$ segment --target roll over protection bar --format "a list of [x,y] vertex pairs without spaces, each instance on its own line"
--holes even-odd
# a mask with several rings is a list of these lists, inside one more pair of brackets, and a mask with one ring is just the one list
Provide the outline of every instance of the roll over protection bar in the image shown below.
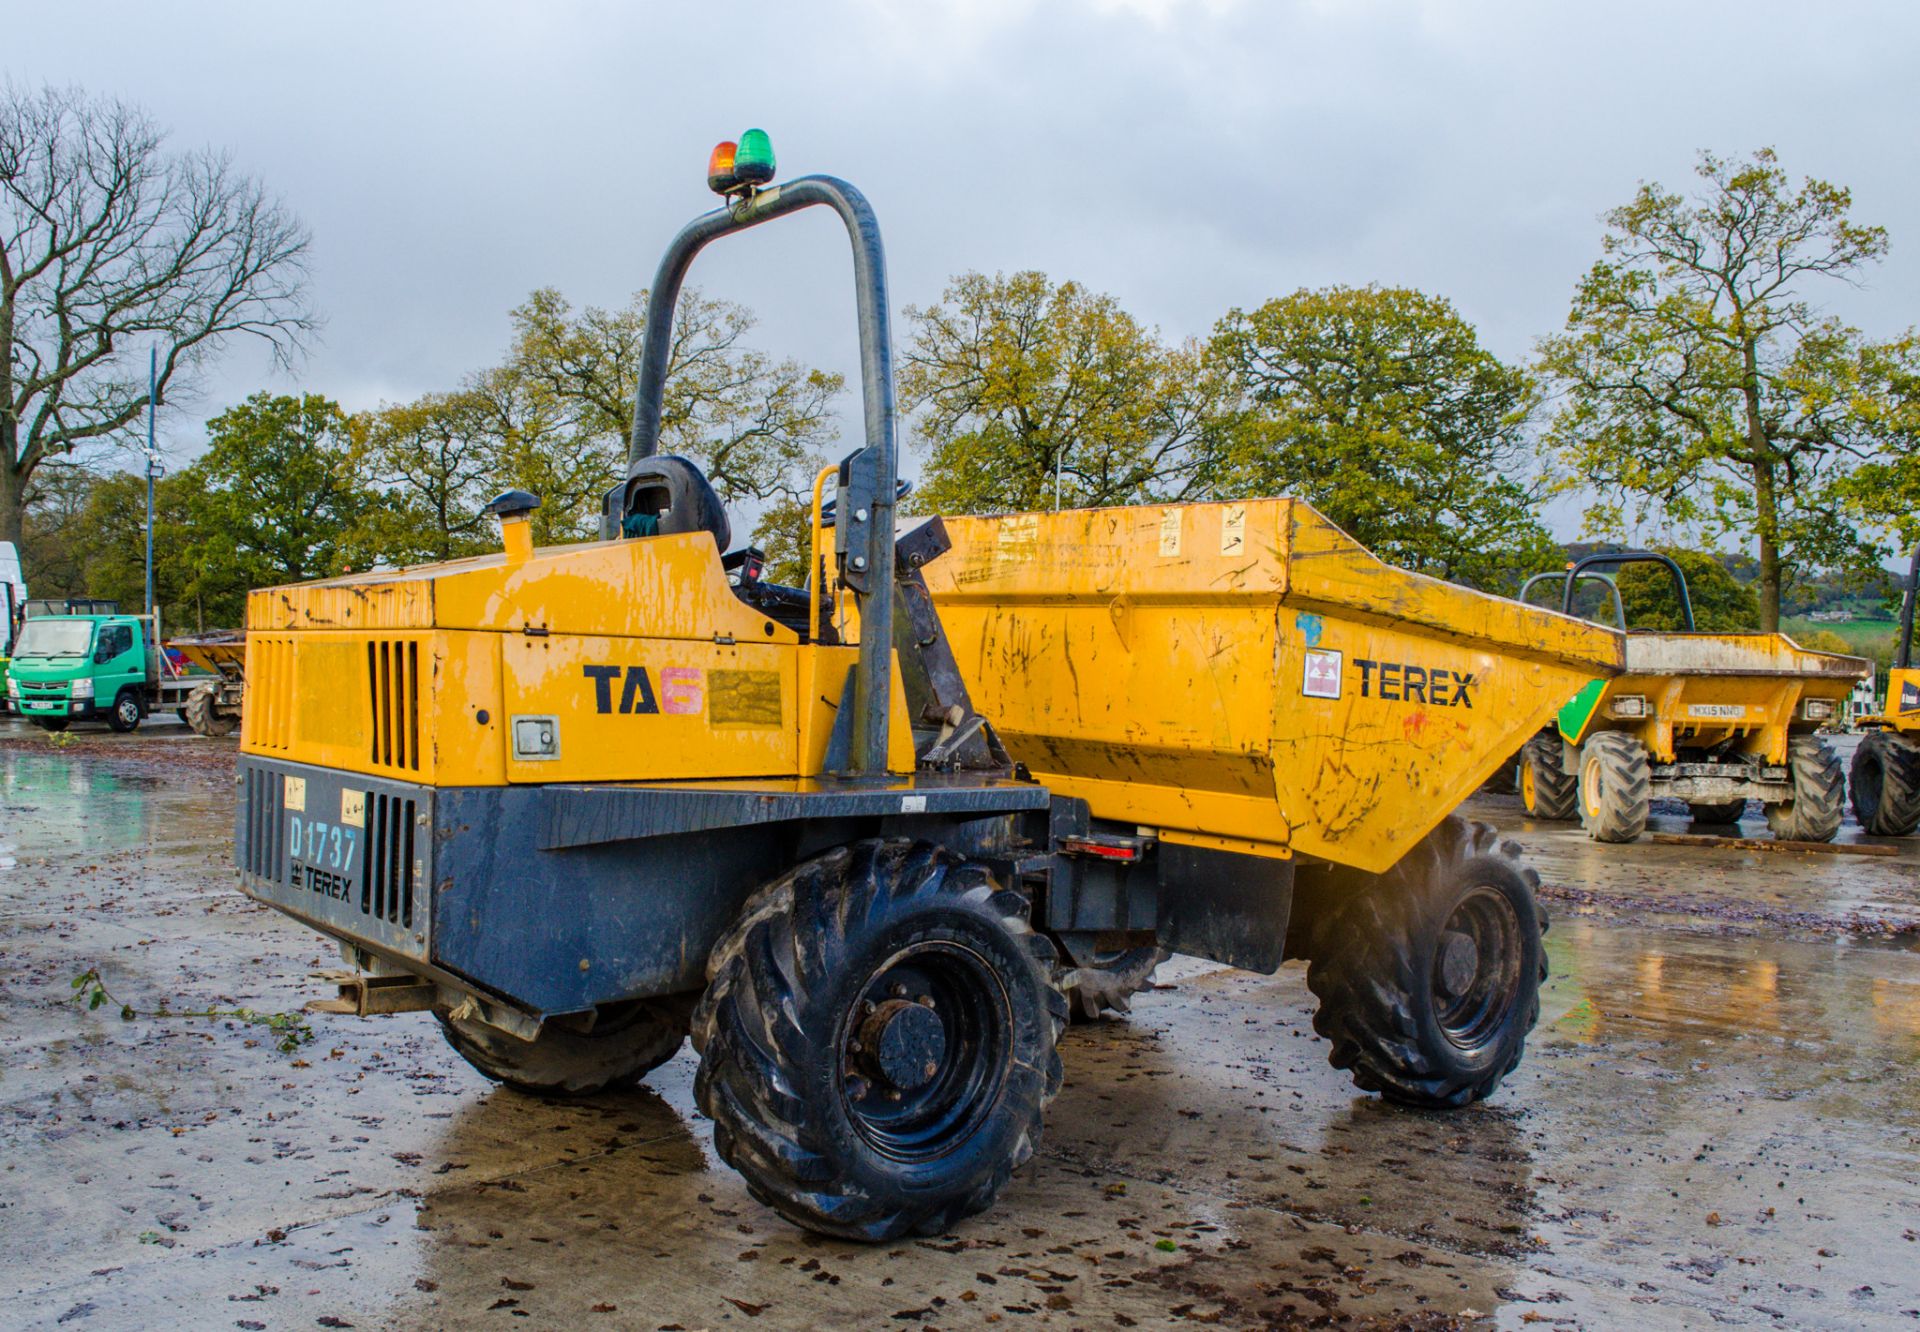
[[[858,598],[862,628],[854,683],[849,775],[882,777],[887,771],[894,580],[894,514],[898,463],[890,317],[883,247],[876,217],[862,193],[844,180],[815,174],[748,194],[691,221],[669,244],[650,287],[628,455],[628,468],[657,452],[673,321],[682,284],[694,257],[711,241],[812,206],[833,208],[846,226],[853,251],[865,421],[865,446],[841,462],[839,478],[837,579]],[[624,482],[620,500],[611,506],[603,536],[618,536],[624,517]]]
[[[1627,628],[1623,601],[1616,582],[1602,574],[1590,573],[1582,576],[1605,586],[1610,591],[1616,615],[1616,623],[1623,632]],[[1568,574],[1558,571],[1547,571],[1532,575],[1523,583],[1516,599],[1529,604],[1532,591],[1536,585],[1549,582],[1558,584],[1567,579]]]
[[[1571,614],[1578,579],[1590,567],[1602,565],[1619,565],[1633,563],[1657,563],[1663,565],[1671,574],[1680,603],[1685,632],[1696,632],[1696,625],[1684,572],[1671,557],[1654,551],[1631,550],[1618,552],[1592,554],[1579,560],[1567,571],[1562,611]],[[1622,612],[1622,630],[1626,629]]]

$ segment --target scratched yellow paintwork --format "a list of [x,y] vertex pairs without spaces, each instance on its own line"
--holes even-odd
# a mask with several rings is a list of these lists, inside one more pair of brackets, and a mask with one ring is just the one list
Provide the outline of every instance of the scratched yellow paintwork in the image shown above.
[[[1606,683],[1586,717],[1576,726],[1561,725],[1562,734],[1577,745],[1598,729],[1621,731],[1637,736],[1656,762],[1674,762],[1679,750],[1725,747],[1724,752],[1762,756],[1767,763],[1785,763],[1790,736],[1816,731],[1825,721],[1843,716],[1846,697],[1871,668],[1864,658],[1802,649],[1784,634],[1635,633],[1626,636],[1626,672]],[[1612,715],[1621,697],[1646,699],[1646,716],[1635,718]],[[1832,706],[1827,718],[1805,717],[1807,700],[1823,700]]]
[[[249,596],[243,752],[448,786],[575,781],[817,777],[823,773],[828,739],[857,648],[802,645],[797,635],[742,603],[730,590],[710,536],[692,534],[499,554],[257,591]],[[559,723],[559,755],[551,760],[515,759],[509,730],[515,717],[551,717]],[[900,773],[913,768],[912,738],[896,676],[889,762]],[[613,671],[605,713],[590,668]],[[645,689],[627,693],[628,668],[645,670]]]
[[[947,519],[954,549],[924,571],[979,709],[994,721],[1013,754],[1058,793],[1086,798],[1096,815],[1148,827],[1167,839],[1279,856],[1301,853],[1377,872],[1387,868],[1486,778],[1588,680],[1619,672],[1622,636],[1593,624],[1387,567],[1302,501],[1257,501]],[[1338,698],[1307,696],[1309,658],[1323,667],[1338,652]],[[1361,661],[1400,666],[1384,698],[1377,666],[1362,680]],[[1421,698],[1400,697],[1409,665],[1421,672]],[[1436,706],[1427,683],[1438,671],[1449,684]],[[1471,676],[1463,703],[1450,682]]]

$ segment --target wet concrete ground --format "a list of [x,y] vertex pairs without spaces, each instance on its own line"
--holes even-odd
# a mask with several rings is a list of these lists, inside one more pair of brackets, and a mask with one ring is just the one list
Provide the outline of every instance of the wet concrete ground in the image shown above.
[[230,887],[231,745],[155,732],[150,739],[85,736],[61,750],[24,731],[0,732],[0,1325],[40,1328],[595,1327],[649,1329],[1127,1327],[1908,1327],[1920,1322],[1920,956],[1920,842],[1887,859],[1662,846],[1595,847],[1575,828],[1525,824],[1510,798],[1474,802],[1533,850],[1553,897],[1552,980],[1526,1063],[1492,1100],[1451,1116],[1395,1110],[1354,1092],[1310,1032],[1310,1000],[1297,965],[1271,978],[1184,966],[1174,986],[1139,999],[1132,1019],[1073,1029],[1064,1040],[1068,1077],[1039,1156],[990,1213],[945,1238],[869,1249],[809,1237],[771,1216],[713,1156],[685,1052],[639,1093],[556,1107],[493,1088],[450,1053],[429,1017],[313,1018],[314,1043],[282,1054],[265,1028],[233,1020],[121,1018],[74,1005],[69,979],[92,966],[134,1007],[295,1009],[315,992],[306,974],[335,960],[316,937],[245,901]]

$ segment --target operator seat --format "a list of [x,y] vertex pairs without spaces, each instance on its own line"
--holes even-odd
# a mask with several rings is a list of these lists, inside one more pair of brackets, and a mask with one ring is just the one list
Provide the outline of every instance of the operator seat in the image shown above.
[[630,465],[623,490],[621,535],[629,537],[667,535],[704,531],[712,535],[720,552],[725,552],[732,541],[729,519],[715,491],[695,462],[676,455],[657,455],[639,459]]

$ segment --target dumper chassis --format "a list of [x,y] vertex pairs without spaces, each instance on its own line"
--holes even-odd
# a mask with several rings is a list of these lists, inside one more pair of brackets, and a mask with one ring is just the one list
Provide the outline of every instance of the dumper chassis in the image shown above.
[[[538,498],[512,491],[494,502],[505,549],[497,556],[258,592],[250,599],[235,852],[247,893],[339,940],[347,962],[328,1012],[432,1011],[455,1050],[484,1075],[527,1093],[578,1097],[634,1084],[691,1040],[700,1060],[695,1093],[721,1155],[765,1204],[810,1230],[868,1241],[941,1232],[988,1206],[1035,1149],[1064,1073],[1056,1044],[1069,1017],[1125,1007],[1167,948],[1266,972],[1303,957],[1333,1061],[1362,1087],[1415,1106],[1452,1107],[1488,1096],[1520,1060],[1546,970],[1536,879],[1510,842],[1424,802],[1371,816],[1379,831],[1351,864],[1279,818],[1253,838],[1145,825],[1038,779],[976,705],[926,580],[953,544],[938,518],[899,532],[891,340],[880,230],[861,193],[831,176],[769,186],[743,141],[709,172],[726,205],[693,221],[670,245],[651,288],[626,477],[605,497],[601,543],[534,551],[526,521]],[[723,569],[727,518],[695,466],[655,452],[675,304],[691,260],[709,242],[816,205],[839,215],[853,244],[867,443],[816,484],[810,587],[752,587],[752,565]],[[1464,797],[1518,738],[1501,731],[1445,751],[1403,746],[1414,779]],[[1507,728],[1537,724],[1561,683],[1614,669],[1603,633],[1575,625],[1588,649],[1577,664],[1540,652]],[[1303,507],[1260,511],[1340,550],[1361,578],[1397,577]]]

